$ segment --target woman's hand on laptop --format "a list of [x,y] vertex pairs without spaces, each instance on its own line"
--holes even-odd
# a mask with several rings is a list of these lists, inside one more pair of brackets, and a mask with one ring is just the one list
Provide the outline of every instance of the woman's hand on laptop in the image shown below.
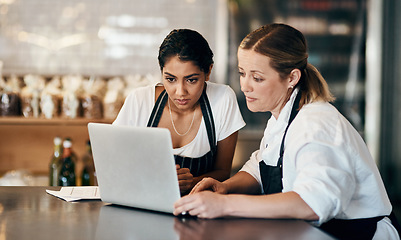
[[176,165],[177,174],[179,185],[180,190],[181,194],[186,193],[189,191],[192,185],[194,179],[193,176],[188,168],[180,168],[180,166],[178,165]]
[[207,190],[211,190],[211,191],[223,194],[226,194],[228,191],[226,186],[227,185],[219,181],[209,177],[205,178],[204,178],[195,185],[191,191],[190,194]]
[[193,194],[187,195],[181,198],[175,202],[174,206],[175,210],[174,211],[174,215],[178,216],[183,213],[187,213],[192,216],[196,216],[202,218],[215,218],[227,215],[225,211],[226,211],[226,202],[227,194],[219,194],[209,191],[203,191]]

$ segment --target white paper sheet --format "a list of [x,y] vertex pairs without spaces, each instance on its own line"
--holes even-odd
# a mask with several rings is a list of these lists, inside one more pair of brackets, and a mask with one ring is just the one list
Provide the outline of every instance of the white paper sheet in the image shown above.
[[54,196],[62,199],[68,202],[80,200],[96,199],[100,199],[100,192],[98,187],[96,186],[86,186],[84,187],[63,187],[58,191],[50,190],[46,190],[47,193]]

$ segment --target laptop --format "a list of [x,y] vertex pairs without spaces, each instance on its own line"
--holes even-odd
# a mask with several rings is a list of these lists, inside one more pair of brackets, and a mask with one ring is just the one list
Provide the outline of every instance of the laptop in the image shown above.
[[119,205],[168,213],[173,213],[174,208],[172,204],[180,198],[180,193],[172,147],[171,135],[168,129],[159,128],[116,126],[110,124],[96,123],[89,123],[88,128],[100,194],[102,201]]

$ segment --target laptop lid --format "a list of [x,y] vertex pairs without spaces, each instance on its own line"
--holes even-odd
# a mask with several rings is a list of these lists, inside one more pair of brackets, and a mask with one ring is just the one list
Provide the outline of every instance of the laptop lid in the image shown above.
[[172,145],[170,133],[167,129],[159,128],[116,126],[109,124],[93,123],[89,123],[88,128],[100,194],[102,201],[115,204],[151,210],[169,213],[173,212],[173,205],[180,197],[180,193],[179,189],[174,157],[172,151]]

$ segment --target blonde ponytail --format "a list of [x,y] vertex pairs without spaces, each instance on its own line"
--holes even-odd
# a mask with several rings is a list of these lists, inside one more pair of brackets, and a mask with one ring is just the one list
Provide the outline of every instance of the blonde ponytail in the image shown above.
[[312,64],[308,63],[304,71],[306,76],[302,79],[300,83],[303,94],[301,101],[302,105],[314,102],[319,101],[331,102],[335,100],[334,96],[332,95],[330,91],[327,83],[323,77],[320,73]]

